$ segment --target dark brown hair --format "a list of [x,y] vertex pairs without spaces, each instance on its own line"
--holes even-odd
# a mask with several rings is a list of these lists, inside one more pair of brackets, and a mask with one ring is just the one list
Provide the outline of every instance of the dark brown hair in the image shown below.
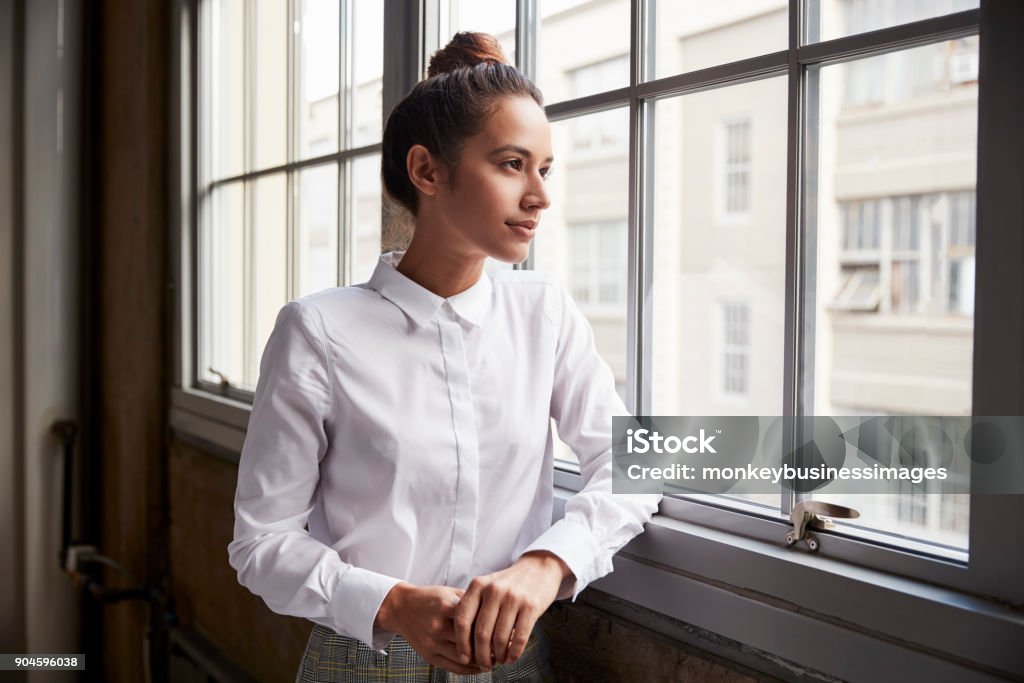
[[415,216],[417,208],[417,191],[408,177],[406,161],[409,150],[415,144],[423,145],[454,172],[466,140],[481,130],[501,98],[509,96],[527,96],[543,107],[543,98],[536,86],[507,61],[496,39],[484,33],[463,32],[455,35],[445,48],[435,53],[431,58],[427,78],[416,85],[392,111],[385,126],[382,143],[382,179],[387,193]]

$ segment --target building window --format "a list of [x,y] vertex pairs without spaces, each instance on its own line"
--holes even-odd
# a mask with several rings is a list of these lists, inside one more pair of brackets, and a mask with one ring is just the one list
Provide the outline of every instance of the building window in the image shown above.
[[[881,59],[858,60],[848,64],[843,103],[847,106],[877,105],[924,97],[944,92],[954,87],[976,82],[978,70],[978,46],[976,41],[959,39],[946,43],[937,43],[913,50],[894,52]],[[977,7],[977,0],[930,0],[926,2],[880,2],[876,0],[843,0],[844,29],[846,34],[861,33],[944,14]]]
[[723,360],[722,375],[722,389],[725,394],[736,396],[746,396],[749,390],[750,334],[749,307],[744,303],[729,302],[721,304],[721,315],[723,326],[723,335],[722,356]]
[[843,250],[851,252],[872,252],[879,250],[881,235],[881,228],[880,201],[876,200],[849,202],[842,205],[842,238]]
[[[578,157],[582,155],[625,155],[628,151],[628,109],[619,109],[607,115],[578,117],[572,120],[572,138],[574,155]],[[629,58],[627,54],[572,70],[568,73],[571,97],[578,97],[602,90],[602,84],[628,79]]]
[[975,215],[973,190],[961,192],[891,197],[840,203],[841,236],[840,263],[840,283],[831,305],[834,310],[904,314],[933,313],[973,315]]
[[587,312],[603,308],[618,311],[625,303],[624,281],[622,275],[626,267],[626,255],[622,247],[626,237],[626,224],[620,221],[574,224],[568,225],[572,256],[570,275],[570,291],[576,303]]
[[749,118],[724,122],[722,126],[722,144],[720,180],[721,186],[721,214],[727,218],[740,218],[750,216],[752,195],[752,141],[751,122]]
[[974,307],[976,218],[975,196],[973,192],[950,193],[948,204],[949,209],[948,218],[949,230],[948,245],[945,253],[948,266],[947,310],[951,313],[973,317]]

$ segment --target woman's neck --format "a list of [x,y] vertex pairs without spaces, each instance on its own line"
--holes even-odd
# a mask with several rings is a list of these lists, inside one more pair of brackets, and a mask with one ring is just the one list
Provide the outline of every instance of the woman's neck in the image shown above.
[[[436,244],[445,244],[443,239],[433,240],[417,227],[412,240],[396,269],[405,276],[426,289],[443,298],[448,298],[468,289],[478,282],[481,276],[485,259],[483,255],[476,257],[463,254],[447,245],[443,248],[437,249]],[[436,245],[429,245],[432,240]]]

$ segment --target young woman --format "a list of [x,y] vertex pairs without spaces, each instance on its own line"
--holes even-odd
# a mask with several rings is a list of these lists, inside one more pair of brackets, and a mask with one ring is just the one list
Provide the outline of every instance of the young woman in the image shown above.
[[[563,289],[543,273],[509,270],[487,275],[484,260],[523,261],[549,199],[544,183],[553,162],[549,127],[537,88],[505,61],[497,42],[488,35],[461,33],[432,58],[429,73],[391,113],[383,136],[382,175],[386,191],[414,217],[415,230],[407,251],[384,253],[368,283],[307,296],[284,307],[266,347],[239,470],[234,538],[228,553],[241,582],[279,613],[306,617],[316,623],[296,680],[447,680],[448,671],[475,680],[547,680],[552,674],[536,620],[555,599],[576,596],[587,584],[612,570],[612,555],[641,530],[657,506],[658,497],[611,494],[611,417],[627,413],[614,388],[613,374],[597,354],[589,325]],[[550,417],[579,458],[584,488],[566,503],[564,519],[551,525],[553,464]]]

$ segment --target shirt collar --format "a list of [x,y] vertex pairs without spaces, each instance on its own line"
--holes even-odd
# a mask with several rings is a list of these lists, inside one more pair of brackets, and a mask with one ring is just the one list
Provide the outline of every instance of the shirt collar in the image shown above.
[[485,270],[479,280],[467,290],[445,299],[426,289],[399,272],[396,268],[405,252],[400,250],[382,254],[368,283],[371,288],[396,305],[419,325],[423,325],[433,319],[446,300],[458,316],[477,327],[481,325],[490,306],[493,285]]

